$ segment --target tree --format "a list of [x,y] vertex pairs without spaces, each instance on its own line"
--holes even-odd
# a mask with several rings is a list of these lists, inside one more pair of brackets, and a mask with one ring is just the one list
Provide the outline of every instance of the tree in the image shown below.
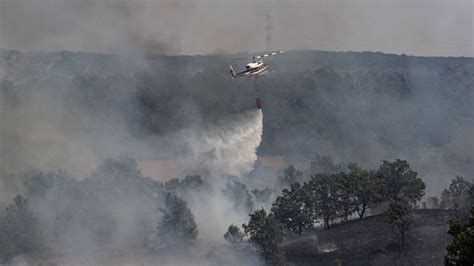
[[239,227],[238,226],[231,224],[233,225],[230,225],[227,231],[223,236],[225,240],[231,244],[238,244],[244,241],[245,234],[242,232],[241,232]]
[[262,203],[266,203],[270,202],[272,196],[274,192],[273,191],[273,190],[267,187],[266,188],[261,190],[255,189],[254,188],[251,192],[253,195],[256,201],[257,202]]
[[243,224],[242,226],[246,235],[250,237],[250,241],[258,246],[266,260],[269,264],[273,265],[279,262],[279,256],[278,245],[282,242],[283,238],[283,234],[277,223],[271,215],[267,215],[266,211],[264,209],[260,209],[249,215],[250,217],[248,224]]
[[280,188],[288,188],[292,185],[290,184],[298,183],[302,183],[303,181],[303,173],[295,168],[294,166],[290,164],[289,166],[284,169],[283,170],[283,175],[279,176],[277,181]]
[[388,201],[395,200],[402,197],[406,198],[411,204],[414,204],[422,198],[424,194],[425,184],[421,179],[417,177],[417,173],[411,170],[407,161],[397,159],[395,162],[384,161],[377,171],[377,176],[381,184],[379,187],[380,189],[381,201]]
[[376,201],[378,197],[377,192],[378,188],[377,183],[374,172],[361,169],[357,164],[348,164],[348,171],[347,175],[349,176],[353,183],[353,191],[355,199],[355,209],[361,219],[362,219],[370,203],[372,203]]
[[439,198],[435,196],[431,196],[426,199],[426,208],[436,209],[440,209],[442,205]]
[[356,180],[353,175],[349,175],[343,172],[340,172],[332,175],[334,179],[331,186],[334,186],[334,192],[336,200],[336,209],[341,220],[348,221],[348,217],[356,211],[358,203],[355,194],[355,190]]
[[226,183],[226,188],[221,191],[233,204],[236,211],[249,213],[253,210],[253,205],[252,198],[248,190],[246,185],[234,180],[230,183]]
[[198,234],[197,226],[194,219],[194,216],[188,207],[185,201],[170,193],[167,193],[165,200],[166,209],[162,210],[163,214],[163,218],[158,227],[158,244],[159,248],[169,248],[184,247],[193,244]]
[[313,222],[316,218],[312,216],[312,212],[308,205],[307,198],[299,183],[293,183],[290,190],[284,189],[281,196],[277,197],[273,204],[271,209],[275,220],[282,225],[284,229],[290,232],[296,232],[300,235],[305,230],[312,228]]
[[453,236],[453,241],[448,245],[447,250],[447,254],[445,257],[445,265],[474,265],[474,205],[471,209],[471,216],[468,223],[464,224],[460,223],[456,220],[452,220],[448,221],[449,227],[448,233]]
[[388,215],[388,222],[397,228],[399,233],[401,246],[404,245],[406,233],[410,230],[414,223],[412,212],[413,212],[412,205],[407,199],[402,197],[403,198],[396,198],[392,199],[389,206]]
[[171,179],[165,183],[165,187],[166,191],[174,193],[181,196],[186,195],[192,192],[201,192],[209,189],[209,187],[205,180],[199,175],[188,175],[182,180],[175,178]]
[[313,217],[318,217],[322,218],[324,228],[328,229],[331,221],[337,217],[337,197],[336,188],[334,184],[335,179],[334,175],[322,174],[318,174],[313,176],[309,182],[304,184],[302,189],[307,198]]
[[462,214],[467,214],[472,203],[471,192],[474,186],[474,185],[463,178],[463,177],[458,176],[454,179],[453,179],[448,189],[444,189],[441,195],[441,205],[446,208],[455,210],[455,218],[462,218],[459,216],[465,216]]
[[208,188],[208,185],[203,178],[199,175],[188,175],[181,181],[180,185],[182,190],[183,189],[189,191],[193,191],[198,192],[202,191]]
[[311,175],[320,174],[332,174],[344,171],[344,167],[340,164],[336,164],[330,156],[327,156],[315,155],[313,159],[310,164],[310,173]]
[[0,260],[8,260],[18,255],[34,251],[39,247],[39,227],[38,220],[30,209],[30,205],[27,199],[20,195],[17,195],[14,199],[14,203],[7,207],[5,216],[0,219]]

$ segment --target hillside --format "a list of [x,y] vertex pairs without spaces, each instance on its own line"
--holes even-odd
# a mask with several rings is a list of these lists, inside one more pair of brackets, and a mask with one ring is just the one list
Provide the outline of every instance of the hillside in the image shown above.
[[289,260],[298,265],[336,265],[340,264],[345,265],[444,265],[444,257],[447,245],[451,242],[451,238],[447,233],[447,221],[452,218],[452,212],[445,210],[424,209],[415,211],[415,226],[408,236],[404,249],[400,251],[395,244],[392,227],[386,221],[385,214],[376,215],[359,220],[355,220],[335,226],[325,231],[319,231],[308,233],[302,236],[287,240],[283,244],[283,249],[286,253]]
[[[79,154],[83,164],[119,154],[128,154],[139,160],[155,160],[174,159],[186,151],[186,147],[179,147],[180,140],[172,138],[193,125],[205,128],[235,120],[245,111],[254,109],[256,96],[263,99],[264,125],[262,142],[258,150],[259,156],[283,156],[290,160],[296,156],[308,156],[316,153],[330,155],[338,161],[356,161],[368,167],[374,167],[384,159],[400,158],[409,160],[420,173],[436,185],[429,188],[436,192],[447,184],[447,177],[458,175],[469,176],[474,170],[474,143],[471,137],[474,133],[474,74],[474,58],[458,58],[419,57],[373,53],[294,51],[267,60],[272,72],[261,79],[230,79],[227,64],[232,63],[237,70],[244,62],[229,60],[233,57],[245,55],[211,56],[110,55],[67,52],[19,52],[0,49],[0,96],[2,116],[2,151],[9,152],[8,158],[1,158],[3,167],[21,168],[27,166],[45,169],[66,168],[76,162],[56,162],[72,153]],[[48,158],[41,156],[47,147],[53,151]]]

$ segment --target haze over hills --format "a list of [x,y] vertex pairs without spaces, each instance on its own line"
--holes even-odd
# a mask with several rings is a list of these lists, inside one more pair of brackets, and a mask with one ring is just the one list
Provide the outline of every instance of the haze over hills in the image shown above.
[[0,5],[0,21],[1,29],[0,48],[27,51],[78,51],[112,53],[147,52],[175,55],[230,53],[241,51],[257,52],[265,49],[268,29],[271,33],[271,48],[276,49],[342,51],[380,51],[388,53],[433,56],[474,56],[473,33],[473,2],[469,0],[414,0],[408,1],[386,0],[381,1],[327,0],[310,1],[278,0],[252,1],[248,0],[133,0],[127,1],[91,0],[1,0]]
[[[232,56],[165,56],[150,54],[142,56],[60,52],[19,52],[0,49],[0,69],[2,128],[2,168],[11,171],[33,168],[48,170],[62,168],[68,170],[86,167],[110,156],[129,155],[141,160],[176,159],[189,152],[189,144],[182,144],[187,129],[204,129],[224,127],[230,122],[239,120],[242,114],[255,108],[255,96],[263,98],[263,139],[258,151],[258,156],[285,156],[288,161],[317,153],[330,155],[338,161],[356,161],[368,167],[376,167],[383,159],[406,158],[420,174],[428,185],[427,192],[438,192],[447,185],[453,176],[460,175],[470,178],[474,169],[474,110],[472,106],[474,99],[474,58],[419,57],[373,53],[294,51],[268,60],[272,73],[260,79],[231,79],[228,73],[228,65]],[[240,62],[231,61],[235,68],[241,67]]]

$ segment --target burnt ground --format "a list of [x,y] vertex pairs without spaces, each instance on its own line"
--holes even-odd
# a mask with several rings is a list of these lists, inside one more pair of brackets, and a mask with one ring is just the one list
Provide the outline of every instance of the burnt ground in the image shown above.
[[299,237],[286,239],[282,245],[288,260],[296,265],[443,265],[447,245],[451,242],[451,238],[447,233],[448,227],[446,222],[453,217],[452,212],[445,210],[438,210],[425,209],[416,211],[414,215],[415,223],[413,228],[408,234],[403,248],[399,248],[396,228],[388,224],[386,214],[381,214],[365,218],[361,220],[357,219],[342,224],[338,224],[327,230],[319,230],[307,233]]

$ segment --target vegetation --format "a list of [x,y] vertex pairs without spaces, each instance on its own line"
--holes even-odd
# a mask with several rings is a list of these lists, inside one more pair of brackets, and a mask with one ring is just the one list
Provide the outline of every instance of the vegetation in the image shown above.
[[265,188],[260,190],[258,189],[253,189],[251,192],[256,202],[259,203],[263,204],[270,203],[271,201],[271,199],[274,193],[274,191],[268,187]]
[[391,200],[388,211],[388,222],[397,228],[398,230],[400,242],[400,246],[403,246],[405,243],[405,238],[407,233],[412,227],[414,222],[412,205],[410,203],[406,198],[396,198]]
[[[0,259],[5,262],[20,254],[32,254],[44,247],[62,243],[66,247],[72,244],[67,241],[76,238],[85,231],[93,236],[92,240],[102,248],[113,248],[118,239],[127,237],[129,248],[149,247],[153,250],[180,250],[193,245],[198,234],[198,229],[192,213],[183,197],[195,193],[207,193],[210,188],[205,179],[197,175],[191,175],[181,179],[174,179],[164,184],[142,176],[134,160],[125,158],[117,160],[106,160],[84,180],[78,181],[69,178],[65,172],[44,173],[27,173],[22,177],[25,193],[32,202],[19,195],[0,217]],[[299,235],[316,228],[317,223],[322,223],[322,229],[329,229],[337,221],[344,223],[356,214],[360,218],[365,217],[372,206],[380,202],[388,202],[387,220],[396,230],[400,246],[406,246],[408,233],[414,228],[414,207],[424,194],[424,184],[406,161],[396,160],[392,162],[384,161],[377,171],[363,169],[356,164],[340,165],[325,157],[319,157],[317,165],[327,165],[319,168],[325,173],[316,173],[304,183],[294,182],[272,201],[270,214],[264,208],[251,213],[248,223],[242,225],[243,231],[237,225],[230,225],[223,238],[234,248],[246,243],[254,244],[269,264],[278,264],[284,260],[280,248],[283,238],[293,234]],[[445,189],[440,201],[436,196],[428,198],[429,205],[461,211],[471,204],[472,183],[456,176],[449,188]],[[252,197],[246,185],[233,179],[221,192],[233,203],[236,211],[249,212],[253,209]],[[456,238],[448,250],[462,250],[449,253],[445,260],[462,259],[463,246],[470,227],[459,222],[450,222],[450,233]],[[253,189],[252,194],[257,202],[269,202],[274,190],[268,188],[262,189]],[[121,235],[120,228],[124,226],[120,217],[125,212],[131,228],[134,237]],[[300,175],[301,171],[290,167],[287,176],[298,176],[298,180],[305,180]],[[40,237],[39,232],[45,232],[45,236]]]
[[168,193],[165,199],[165,203],[166,209],[162,210],[163,214],[163,218],[158,227],[158,244],[159,248],[173,249],[192,245],[198,234],[197,226],[194,220],[194,217],[190,210],[187,206],[185,201],[170,193]]
[[164,184],[166,191],[175,193],[175,194],[183,196],[190,192],[196,193],[201,192],[205,192],[210,190],[209,184],[199,175],[186,175],[182,180],[175,178],[171,179]]
[[353,195],[355,199],[355,209],[361,219],[363,218],[369,205],[375,203],[379,197],[379,185],[376,178],[374,171],[368,171],[361,168],[356,164],[349,164],[348,169],[349,171],[347,175],[351,181],[353,191]]
[[253,210],[253,205],[252,198],[248,190],[246,185],[235,180],[231,182],[226,184],[226,188],[221,191],[233,204],[236,211],[241,212],[248,213]]
[[280,259],[278,247],[283,239],[283,234],[277,222],[276,222],[271,214],[267,214],[264,209],[260,209],[249,215],[250,219],[248,223],[242,225],[244,229],[245,234],[249,236],[249,241],[257,245],[261,251],[266,260],[270,264],[276,264]]
[[311,205],[311,211],[314,216],[322,219],[324,228],[328,229],[330,226],[330,222],[337,218],[338,212],[337,189],[335,182],[335,175],[323,174],[318,174],[313,176],[309,182],[303,185],[303,190],[306,194]]
[[[471,173],[472,165],[463,155],[469,155],[460,136],[471,122],[472,99],[465,96],[472,84],[473,59],[464,58],[427,58],[367,53],[288,52],[286,59],[299,64],[276,64],[274,69],[284,75],[270,75],[259,93],[270,95],[266,101],[274,110],[265,114],[265,137],[259,149],[260,155],[283,154],[290,149],[307,157],[317,147],[345,158],[356,158],[363,164],[374,158],[386,158],[388,150],[396,155],[406,145],[418,150],[453,153],[445,165]],[[255,107],[248,102],[255,94],[255,88],[242,89],[242,81],[229,82],[228,73],[222,71],[222,57],[172,57],[153,55],[138,58],[69,52],[53,53],[24,53],[0,50],[0,64],[8,69],[8,74],[0,80],[0,91],[5,109],[2,126],[4,137],[14,136],[5,141],[7,151],[14,150],[18,143],[30,143],[31,135],[22,134],[38,129],[34,123],[25,130],[12,130],[3,126],[17,122],[21,116],[14,110],[21,110],[35,119],[59,120],[52,115],[62,110],[59,129],[76,129],[78,118],[89,130],[101,124],[100,130],[84,135],[76,131],[73,139],[94,140],[85,144],[101,154],[106,154],[108,140],[118,128],[123,128],[136,140],[167,136],[189,126],[195,116],[182,106],[183,101],[196,108],[204,125]],[[200,176],[190,176],[161,183],[142,176],[133,159],[105,160],[93,173],[82,180],[74,180],[61,171],[50,173],[26,173],[22,178],[21,195],[0,216],[0,261],[8,260],[17,255],[33,253],[43,247],[87,245],[102,249],[141,249],[165,242],[169,235],[160,235],[169,228],[184,237],[182,241],[170,242],[170,246],[192,244],[198,231],[186,202],[189,191],[206,193],[209,184]],[[267,246],[268,257],[279,250],[281,232],[301,234],[321,223],[326,230],[336,222],[346,223],[356,212],[361,219],[371,214],[371,207],[378,203],[389,203],[390,222],[404,235],[414,226],[411,219],[414,206],[424,195],[424,184],[405,161],[384,162],[377,171],[363,169],[355,165],[337,164],[330,156],[317,156],[311,160],[309,169],[296,169],[297,163],[289,166],[278,181],[280,188],[287,188],[272,204],[271,213],[255,211],[245,231],[255,244]],[[427,207],[453,209],[461,220],[472,204],[474,189],[462,178],[456,178],[440,197],[427,198]],[[248,213],[253,209],[252,196],[259,203],[271,201],[270,189],[259,190],[242,183],[231,182],[224,190],[224,195],[233,203],[236,210]],[[0,169],[22,164],[19,157],[7,152],[1,154]],[[426,112],[433,104],[424,95],[441,104],[441,115],[426,116]],[[242,233],[238,227],[229,227],[227,238],[240,241]],[[427,130],[441,122],[444,130]],[[139,153],[127,144],[125,150],[133,154]],[[155,149],[158,142],[145,142]],[[38,158],[44,154],[33,154],[30,158]],[[427,137],[419,141],[420,132]],[[43,107],[30,110],[30,105]],[[406,71],[407,65],[415,71]],[[387,106],[400,106],[395,110]],[[46,236],[37,237],[40,231]],[[84,243],[76,239],[88,239]]]
[[28,200],[21,195],[17,195],[14,199],[14,203],[7,207],[5,216],[0,218],[0,261],[6,261],[18,255],[35,251],[40,247],[40,234],[38,220],[36,216],[32,212]]
[[448,245],[447,249],[448,253],[445,257],[445,261],[446,265],[473,265],[474,263],[474,205],[471,208],[471,216],[467,224],[463,224],[458,221],[454,220],[449,220],[449,229],[448,233],[453,236],[453,240],[451,244]]
[[[85,250],[92,249],[99,251],[121,248],[152,251],[158,249],[189,246],[193,244],[198,232],[194,217],[184,200],[179,198],[178,194],[188,194],[187,190],[205,191],[207,184],[200,176],[190,176],[178,181],[179,189],[166,190],[165,185],[159,182],[143,176],[138,169],[136,161],[129,158],[107,159],[87,177],[79,181],[71,178],[63,171],[48,173],[30,172],[17,176],[22,182],[25,197],[21,195],[16,196],[13,204],[7,207],[4,213],[0,212],[0,261],[8,261],[18,255],[37,253],[47,248],[65,250]],[[82,238],[84,243],[76,241]]]
[[412,204],[414,204],[422,198],[424,194],[425,185],[421,179],[417,177],[417,173],[411,170],[407,161],[397,159],[393,162],[385,161],[383,163],[379,168],[376,173],[380,181],[380,186],[381,200],[388,201],[396,201],[403,197]]
[[300,235],[305,230],[312,229],[315,218],[311,209],[309,200],[304,193],[300,184],[298,182],[291,185],[290,190],[285,189],[282,191],[282,195],[276,198],[271,209],[275,220],[282,225],[285,230],[289,232],[296,232]]
[[224,235],[224,239],[231,244],[238,244],[243,242],[245,237],[245,235],[240,229],[238,226],[231,224],[233,225],[230,225],[227,231]]
[[283,175],[279,176],[277,181],[278,183],[278,187],[283,188],[289,188],[292,184],[296,183],[300,183],[300,185],[303,181],[303,173],[295,168],[295,167],[291,164],[284,169],[283,170]]
[[449,187],[449,188],[443,190],[441,197],[441,204],[444,208],[453,209],[457,218],[463,218],[467,217],[469,213],[470,207],[474,205],[474,193],[473,195],[474,188],[474,184],[464,179],[463,177],[458,176],[454,179],[453,179]]

